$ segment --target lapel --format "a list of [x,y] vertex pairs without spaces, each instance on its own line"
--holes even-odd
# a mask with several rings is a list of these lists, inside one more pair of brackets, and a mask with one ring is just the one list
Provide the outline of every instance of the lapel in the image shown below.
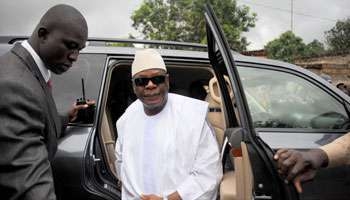
[[54,128],[56,137],[58,138],[60,134],[60,126],[61,128],[60,122],[61,124],[58,114],[55,103],[50,90],[33,58],[30,54],[21,44],[17,43],[11,50],[14,54],[18,56],[21,60],[27,67],[40,84],[46,96],[46,100],[49,114],[49,123],[53,123]]

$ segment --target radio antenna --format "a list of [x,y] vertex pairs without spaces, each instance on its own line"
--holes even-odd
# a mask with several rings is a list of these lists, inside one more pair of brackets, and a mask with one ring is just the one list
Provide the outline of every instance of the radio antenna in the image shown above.
[[82,97],[84,102],[86,100],[85,95],[85,91],[84,78],[81,79],[82,83],[82,94],[83,96]]

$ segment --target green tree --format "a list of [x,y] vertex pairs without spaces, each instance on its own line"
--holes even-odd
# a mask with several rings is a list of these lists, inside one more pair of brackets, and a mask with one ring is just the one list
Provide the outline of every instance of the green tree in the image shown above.
[[312,57],[318,56],[320,55],[324,53],[325,53],[325,51],[324,44],[319,41],[316,39],[314,40],[308,44],[306,46],[305,55],[303,56]]
[[[144,0],[140,8],[134,11],[131,18],[133,21],[133,27],[144,35],[144,39],[161,40],[202,43],[206,43],[206,35],[204,13],[204,6],[207,0]],[[241,36],[242,32],[248,32],[250,28],[255,27],[256,13],[250,13],[249,7],[243,6],[238,6],[235,0],[209,0],[212,5],[218,17],[227,39],[231,48],[239,51],[246,50],[248,43],[245,37]]]
[[342,21],[341,20],[337,21],[334,27],[330,30],[325,32],[326,39],[326,43],[327,43],[331,52],[349,52],[350,48],[350,18],[348,18]]
[[302,38],[296,36],[293,32],[289,31],[286,32],[280,35],[280,37],[276,39],[269,42],[268,43],[265,47],[265,49],[267,53],[267,57],[270,58],[284,61],[289,62],[293,62],[296,57],[300,57],[305,55],[306,47],[306,46],[303,42]]

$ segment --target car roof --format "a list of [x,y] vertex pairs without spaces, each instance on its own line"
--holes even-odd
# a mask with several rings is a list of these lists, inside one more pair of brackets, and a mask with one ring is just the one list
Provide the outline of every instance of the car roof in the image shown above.
[[[246,56],[233,51],[231,51],[236,62],[257,64],[278,66],[282,68],[291,69],[308,75],[316,79],[322,80],[322,78],[307,70],[293,64],[288,63],[276,60],[273,60],[265,58],[250,56]],[[132,47],[127,47],[105,46],[91,46],[89,45],[83,49],[80,53],[95,54],[122,55],[131,56],[129,55],[134,55],[136,51],[144,48]],[[184,50],[162,49],[157,49],[163,57],[172,57],[188,59],[192,59],[209,60],[207,51],[204,51],[203,49],[195,51],[191,50]],[[9,51],[13,44],[0,43],[0,56],[8,51]]]
[[[322,83],[333,90],[339,95],[346,99],[350,102],[350,97],[337,91],[336,87],[329,83],[325,80],[316,74],[296,65],[276,60],[269,59],[260,57],[248,56],[243,55],[238,53],[234,51],[231,51],[236,62],[273,66],[279,67],[281,70],[286,69],[292,70],[306,75],[315,80]],[[198,50],[190,50],[168,49],[157,49],[163,57],[174,58],[203,60],[209,62],[208,54],[205,48],[205,45],[189,43],[170,42],[164,41],[155,41],[156,44],[157,42],[164,43],[170,45],[188,45],[188,47],[194,46]],[[111,56],[116,55],[133,56],[138,49],[144,49],[140,47],[121,47],[115,46],[93,45],[88,45],[80,52],[87,54],[106,54]],[[9,51],[13,44],[8,44],[1,40],[0,36],[0,56]],[[132,41],[140,41],[148,45],[148,40],[129,40]]]
[[[319,76],[307,70],[296,65],[280,61],[260,57],[248,56],[243,55],[238,53],[234,51],[231,51],[236,62],[243,63],[259,64],[263,65],[267,65],[271,66],[271,65],[280,67],[282,69],[284,68],[289,69],[306,74],[318,80],[323,80]],[[130,47],[119,47],[97,46],[88,46],[83,49],[81,53],[107,54],[112,55],[134,55],[136,51],[144,48]],[[184,50],[162,49],[157,49],[163,57],[169,57],[169,58],[173,57],[187,59],[192,59],[209,60],[207,51],[200,51]]]
[[[173,46],[175,47],[182,46],[186,48],[191,48],[195,50],[164,49],[158,48],[157,50],[165,57],[172,57],[194,59],[208,60],[208,54],[206,49],[206,45],[194,43],[179,42],[169,41],[145,40],[130,39],[98,38],[89,38],[87,45],[80,53],[87,53],[117,55],[134,55],[135,51],[143,48],[133,47],[122,47],[107,45],[105,44],[116,42],[116,43],[133,44],[144,44],[162,46]],[[236,62],[250,63],[279,66],[279,67],[291,69],[313,75],[309,71],[295,65],[285,62],[258,57],[248,56],[243,55],[233,51],[231,51]],[[12,44],[5,44],[8,43],[16,43],[29,37],[24,36],[0,36],[0,55],[7,51],[11,48]]]

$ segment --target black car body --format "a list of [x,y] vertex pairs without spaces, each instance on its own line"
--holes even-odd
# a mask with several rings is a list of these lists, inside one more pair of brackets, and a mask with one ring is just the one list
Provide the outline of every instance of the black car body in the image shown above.
[[[132,91],[130,69],[136,47],[116,47],[110,44],[115,42],[140,43],[146,45],[157,46],[164,59],[170,74],[170,92],[205,100],[207,95],[202,86],[207,85],[212,77],[216,76],[222,104],[216,109],[208,110],[212,112],[219,112],[225,123],[223,129],[225,140],[222,151],[225,174],[219,193],[221,199],[349,199],[350,167],[342,167],[321,170],[314,181],[305,183],[304,193],[299,196],[292,185],[284,183],[283,177],[279,176],[274,162],[272,158],[274,149],[287,148],[305,149],[316,148],[333,140],[349,131],[350,98],[318,76],[306,70],[291,64],[267,59],[243,56],[230,50],[214,15],[208,6],[205,15],[207,22],[208,46],[184,43],[155,41],[99,39],[90,39],[89,44],[82,52],[71,70],[63,75],[53,77],[53,94],[59,111],[67,111],[71,104],[82,96],[81,78],[85,83],[85,96],[97,101],[94,113],[87,119],[80,119],[67,127],[66,136],[60,139],[57,153],[52,165],[58,199],[120,199],[120,182],[117,178],[114,163],[114,145],[118,135],[114,124],[130,103],[137,99]],[[0,44],[0,54],[10,49],[14,41],[2,36],[2,40],[11,44]],[[181,47],[192,50],[175,50],[159,48],[164,45],[177,48]]]

